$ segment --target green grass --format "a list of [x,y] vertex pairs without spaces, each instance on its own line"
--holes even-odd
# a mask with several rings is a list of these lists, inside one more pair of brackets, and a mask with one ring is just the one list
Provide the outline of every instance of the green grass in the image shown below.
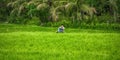
[[66,28],[66,29],[65,33],[56,33],[54,32],[58,29],[57,28],[51,27],[42,27],[30,25],[22,25],[4,24],[0,24],[0,60],[120,60],[120,31],[108,30],[100,30],[82,29],[78,29]]

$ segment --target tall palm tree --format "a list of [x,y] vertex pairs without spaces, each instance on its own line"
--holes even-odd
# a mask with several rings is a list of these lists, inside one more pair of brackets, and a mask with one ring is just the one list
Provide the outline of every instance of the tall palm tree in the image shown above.
[[[86,16],[91,17],[95,11],[95,8],[94,7],[90,7],[89,5],[84,4],[84,1],[82,0],[77,0],[72,2],[70,1],[66,1],[62,0],[60,1],[46,0],[47,1],[43,0],[29,0],[31,1],[23,0],[16,0],[16,1],[8,3],[8,6],[10,6],[14,9],[11,11],[11,15],[14,14],[18,16],[22,16],[22,15],[26,14],[31,17],[36,16],[38,16],[40,19],[41,20],[44,22],[47,21],[45,22],[50,21],[57,21],[59,20],[59,16],[61,15],[67,17],[67,18],[71,18],[73,20],[80,20],[84,19],[84,16],[88,15]],[[49,20],[50,17],[52,20]]]
[[117,22],[118,15],[118,11],[117,0],[109,0],[110,5],[113,12],[114,20],[114,22]]

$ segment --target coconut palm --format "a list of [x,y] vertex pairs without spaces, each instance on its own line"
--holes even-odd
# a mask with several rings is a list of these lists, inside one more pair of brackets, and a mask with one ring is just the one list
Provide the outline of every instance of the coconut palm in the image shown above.
[[110,5],[113,12],[114,20],[114,22],[116,22],[118,17],[118,11],[117,0],[109,0]]
[[[31,17],[35,16],[39,17],[42,22],[54,21],[52,22],[54,22],[59,20],[59,16],[61,15],[71,19],[72,20],[82,20],[84,16],[93,17],[91,16],[95,13],[93,12],[96,12],[94,7],[90,7],[90,6],[82,3],[85,1],[81,0],[77,0],[72,2],[68,1],[62,1],[64,0],[60,1],[44,0],[33,0],[29,1],[25,0],[27,1],[20,0],[16,0],[16,1],[8,3],[8,6],[10,6],[14,9],[11,11],[11,14],[13,14],[13,11],[17,16],[21,16],[21,13],[23,16],[23,13],[26,14]],[[50,18],[53,20],[48,19]]]

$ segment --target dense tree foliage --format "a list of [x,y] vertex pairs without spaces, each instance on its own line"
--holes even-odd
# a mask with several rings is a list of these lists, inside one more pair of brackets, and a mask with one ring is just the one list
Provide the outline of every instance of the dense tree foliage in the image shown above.
[[50,25],[61,24],[65,24],[67,26],[78,26],[87,24],[90,25],[94,25],[103,23],[107,24],[111,24],[120,23],[120,4],[119,6],[120,1],[118,0],[1,0],[0,3],[0,21],[5,21],[11,23],[29,24],[46,25]]

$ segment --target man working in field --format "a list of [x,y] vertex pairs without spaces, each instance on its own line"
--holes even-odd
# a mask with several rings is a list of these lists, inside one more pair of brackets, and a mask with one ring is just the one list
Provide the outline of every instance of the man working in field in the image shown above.
[[65,27],[63,25],[63,23],[58,29],[57,33],[62,32],[63,34]]

